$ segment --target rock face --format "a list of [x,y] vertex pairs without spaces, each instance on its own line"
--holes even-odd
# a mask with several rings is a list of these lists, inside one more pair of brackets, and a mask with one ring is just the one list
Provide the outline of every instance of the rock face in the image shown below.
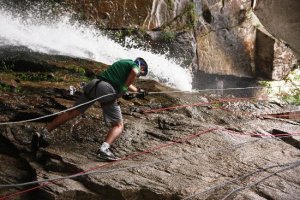
[[197,40],[198,64],[200,70],[212,74],[235,75],[235,76],[252,77],[253,75],[253,64],[252,66],[254,47],[255,35],[256,31],[249,18],[250,1],[207,1],[207,3],[203,3],[202,7],[199,11],[201,16],[196,34]]
[[[248,78],[259,78],[267,80],[280,80],[285,77],[293,68],[297,61],[290,48],[282,42],[268,34],[266,30],[262,32],[259,24],[252,12],[251,6],[254,3],[250,1],[218,1],[210,2],[202,1],[198,6],[200,15],[199,22],[196,33],[197,43],[198,69],[210,74],[225,75]],[[218,79],[224,79],[224,77],[217,76]]]
[[297,61],[291,49],[281,42],[271,37],[267,34],[261,31],[257,30],[256,39],[256,49],[255,56],[256,76],[262,78],[266,80],[281,80],[285,78],[290,72],[295,64],[296,66]]
[[[71,85],[79,90],[82,81],[93,77],[107,66],[99,63],[60,56],[50,56],[30,52],[26,47],[21,49],[0,47],[0,160],[0,199],[66,199],[145,200],[160,199],[164,200],[193,199],[299,199],[300,194],[299,125],[294,114],[289,120],[284,113],[300,109],[264,99],[253,98],[249,99],[232,98],[232,93],[209,94],[205,93],[170,93],[172,89],[151,80],[139,80],[137,85],[151,92],[163,92],[147,96],[145,99],[135,99],[131,101],[120,100],[125,121],[125,131],[112,147],[115,153],[123,159],[118,162],[110,163],[101,162],[95,158],[95,152],[105,137],[108,128],[104,125],[100,105],[96,104],[80,117],[68,122],[52,132],[50,136],[52,143],[50,147],[35,152],[31,150],[30,140],[33,132],[45,126],[53,117],[27,123],[9,124],[17,121],[40,117],[60,111],[72,106],[80,91],[72,95],[69,90]],[[107,1],[85,0],[49,1],[54,4],[63,2],[73,6],[82,18],[95,20],[101,28],[118,31],[140,29],[149,36],[150,46],[159,47],[164,41],[165,47],[174,47],[171,55],[185,58],[186,65],[193,68],[195,75],[194,86],[198,88],[222,88],[237,86],[243,87],[251,85],[258,76],[264,79],[281,79],[291,70],[294,59],[288,47],[278,40],[257,29],[251,18],[251,9],[254,1],[246,0],[182,1],[144,1],[140,0],[134,1],[115,0]],[[49,179],[56,181],[38,182],[31,185],[5,188],[3,185],[42,180]],[[251,90],[241,92],[251,96],[258,93],[264,96],[264,91]],[[258,1],[256,9],[259,13],[261,8],[268,9],[262,1]],[[274,118],[267,115],[277,113],[285,119]],[[63,178],[73,174],[83,175],[72,179]],[[269,7],[278,6],[276,2]]]
[[131,1],[121,0],[104,1],[88,0],[83,2],[74,0],[65,0],[65,2],[73,5],[79,11],[83,12],[82,14],[91,19],[95,21],[100,23],[102,27],[115,29],[126,28],[134,28],[141,27],[150,30],[159,28],[174,20],[177,17],[182,14],[187,5],[191,2],[188,0],[173,1],[163,0],[159,1],[147,0],[142,1],[142,0]]
[[[221,0],[215,1],[189,1],[185,0],[177,1],[121,1],[117,0],[109,1],[95,1],[91,0],[82,2],[81,1],[68,0],[64,1],[73,6],[77,11],[87,18],[98,23],[102,28],[115,30],[142,29],[147,31],[151,38],[150,45],[159,52],[163,52],[167,49],[171,57],[175,57],[181,61],[185,67],[191,68],[195,72],[194,87],[201,87],[202,77],[211,76],[211,80],[220,79],[226,82],[223,87],[230,86],[237,86],[229,81],[233,78],[245,85],[249,86],[249,80],[261,79],[270,80],[280,80],[286,76],[293,68],[296,60],[290,48],[286,46],[283,42],[265,33],[262,37],[262,32],[258,29],[259,25],[252,11],[254,4],[257,4],[255,13],[259,13],[262,17],[274,26],[276,21],[268,14],[268,10],[264,10],[264,5],[268,5],[268,3],[254,2],[250,0],[242,1],[243,0],[225,1]],[[214,81],[211,84],[217,87],[218,81]],[[276,30],[287,30],[285,26]],[[297,10],[291,11],[295,13],[295,20],[297,15]],[[297,3],[291,2],[287,5],[293,5]],[[294,32],[297,34],[297,27]],[[269,10],[274,7],[268,7]],[[285,21],[281,24],[287,24]]]
[[289,0],[285,1],[275,0],[255,0],[254,11],[262,23],[271,34],[280,39],[286,42],[296,54],[298,59],[300,58],[300,41],[299,37],[300,27],[300,13],[298,12],[300,8],[300,2],[296,0]]
[[[104,125],[100,105],[95,104],[82,116],[68,122],[52,132],[50,136],[52,143],[50,147],[32,153],[30,142],[32,133],[45,125],[51,118],[25,123],[0,125],[0,195],[1,200],[10,197],[17,199],[66,199],[145,200],[159,199],[163,200],[190,199],[299,199],[300,193],[299,176],[300,172],[299,143],[287,142],[271,135],[285,136],[291,140],[300,132],[299,123],[286,119],[279,119],[266,116],[271,113],[283,113],[297,108],[261,99],[248,99],[222,98],[218,94],[210,95],[199,93],[163,93],[150,95],[143,99],[135,99],[131,101],[120,100],[125,123],[125,131],[112,147],[115,153],[123,159],[113,163],[101,162],[95,158],[95,153],[106,134],[107,129]],[[80,77],[71,66],[86,65],[90,70],[91,77],[106,67],[98,63],[60,56],[50,57],[45,55],[20,51],[13,53],[9,50],[2,50],[0,55],[1,71],[1,86],[7,88],[18,87],[18,93],[1,89],[0,104],[1,113],[0,122],[13,122],[42,116],[71,107],[79,92],[71,96],[68,90],[71,84],[80,82]],[[140,80],[135,84],[151,92],[168,92],[172,90],[152,80]],[[9,189],[1,187],[4,184],[14,184],[30,181],[62,178],[72,174],[82,175],[72,179],[64,179]],[[36,82],[27,78],[34,77],[33,73],[51,73],[54,78],[62,72],[66,75],[62,81],[51,78]],[[9,65],[15,72],[5,70]],[[23,69],[35,68],[35,72]],[[84,176],[82,172],[91,172]],[[22,77],[17,75],[23,73]]]
[[[47,2],[56,9],[57,5],[69,6],[76,11],[77,18],[94,22],[102,29],[112,31],[118,41],[122,41],[126,47],[126,37],[143,39],[137,47],[150,48],[159,53],[168,53],[169,57],[176,58],[184,67],[193,70],[195,74],[194,85],[197,86],[203,75],[212,76],[212,80],[219,79],[224,79],[233,77],[240,82],[247,84],[249,79],[279,80],[292,70],[296,61],[289,46],[295,51],[297,47],[290,44],[291,43],[297,45],[298,28],[297,24],[299,3],[295,1],[285,1],[284,6],[280,7],[281,1],[226,0],[217,0],[213,1],[201,0],[197,1],[185,0],[176,1],[170,0],[144,0],[129,1],[121,0],[102,1],[90,0],[79,1],[74,0],[48,1],[44,0],[26,1],[24,10],[32,4],[45,12],[41,15],[49,15],[46,4],[33,4],[39,2]],[[253,7],[267,29],[270,25],[270,31],[277,39],[267,34],[262,35],[260,24],[253,13]],[[25,2],[16,0],[16,5],[11,7],[18,10]],[[287,45],[280,40],[283,35],[292,39]],[[290,15],[285,14],[279,19],[280,13],[280,9],[289,10]],[[57,10],[49,13],[61,13],[62,8]],[[7,0],[3,1],[10,5],[15,3]],[[287,28],[289,24],[295,24],[295,27]],[[281,26],[276,26],[277,22],[281,22]],[[217,80],[211,84],[217,85]]]

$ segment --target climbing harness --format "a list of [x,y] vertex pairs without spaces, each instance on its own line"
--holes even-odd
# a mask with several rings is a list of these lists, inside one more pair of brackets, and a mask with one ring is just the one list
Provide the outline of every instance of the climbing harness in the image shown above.
[[92,100],[93,100],[92,96],[92,92],[94,92],[94,96],[96,96],[96,93],[98,85],[102,80],[100,79],[98,79],[94,84],[89,90],[89,91],[84,90],[84,94],[87,99]]

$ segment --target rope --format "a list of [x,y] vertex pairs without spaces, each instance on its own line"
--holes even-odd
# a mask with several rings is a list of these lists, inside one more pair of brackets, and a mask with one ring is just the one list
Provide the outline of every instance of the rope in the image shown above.
[[156,109],[145,110],[142,112],[147,113],[153,113],[168,110],[176,109],[181,108],[192,107],[206,105],[214,104],[218,103],[227,102],[232,102],[244,100],[258,99],[255,97],[248,97],[246,98],[230,98],[216,101],[206,102],[200,102],[191,104],[181,105],[174,106],[162,108]]
[[[58,112],[43,116],[26,120],[19,121],[13,122],[1,122],[0,125],[5,125],[18,124],[35,121],[46,118],[54,116],[68,111],[73,110],[79,107],[84,105],[89,104],[105,97],[113,95],[116,95],[116,93],[109,93],[111,94],[104,95],[87,102]],[[234,88],[214,89],[206,89],[194,91],[179,91],[181,90],[173,91],[152,92],[148,92],[148,94],[158,94],[179,93],[195,93],[211,91],[215,91],[236,90],[257,89],[271,88],[276,87],[283,87],[281,86],[270,86],[268,87],[254,87]],[[145,113],[156,112],[164,110],[176,109],[177,108],[190,107],[202,105],[212,104],[215,103],[226,102],[225,98],[224,100],[211,102],[209,103],[199,103],[188,105],[176,106],[172,107],[153,110],[144,111]],[[251,97],[247,98],[232,98],[226,101],[240,100],[251,99],[258,99],[255,97]],[[131,93],[135,94],[138,92],[133,92]]]
[[[196,93],[212,91],[222,91],[235,90],[239,90],[256,89],[276,88],[279,87],[287,87],[289,88],[293,86],[267,86],[261,87],[263,86],[258,86],[256,87],[243,87],[237,88],[239,87],[233,88],[219,88],[205,89],[190,91],[189,90],[185,91],[176,90],[174,91],[170,91],[154,92],[147,92],[150,94],[160,94],[177,93]],[[300,87],[300,85],[296,85],[294,86]]]
[[228,185],[229,184],[237,182],[239,180],[245,179],[245,178],[253,175],[260,172],[265,171],[268,169],[280,167],[283,167],[291,165],[300,164],[300,160],[297,161],[283,164],[272,165],[264,168],[259,169],[255,171],[252,171],[236,178],[232,180],[225,181],[224,183],[214,186],[201,192],[196,193],[182,199],[183,200],[187,200],[192,198],[203,194],[223,187]]
[[[15,193],[6,196],[0,197],[0,200],[3,200],[8,198],[26,193],[43,187],[61,180],[74,178],[91,174],[98,173],[109,173],[117,171],[120,171],[128,169],[141,167],[148,166],[165,162],[189,156],[193,156],[199,153],[195,153],[187,154],[182,156],[176,157],[171,158],[160,161],[156,161],[144,164],[145,165],[139,165],[131,166],[123,168],[115,169],[104,171],[97,170],[97,169],[107,167],[112,165],[118,162],[132,158],[153,152],[154,151],[169,146],[193,139],[203,134],[208,133],[215,130],[220,130],[218,129],[209,129],[200,132],[178,140],[171,143],[162,145],[134,154],[130,156],[125,157],[120,160],[110,163],[95,167],[85,171],[72,175],[64,177],[57,178],[51,179],[46,179],[38,181],[35,181],[17,184],[4,185],[0,185],[0,188],[11,187],[25,186],[40,183],[45,183],[41,185],[34,187]],[[234,149],[244,145],[253,143],[259,141],[269,139],[276,139],[274,138],[261,138],[252,141],[248,141],[243,143],[240,143],[231,147],[222,148],[218,149],[214,148],[215,149],[214,151],[222,151],[233,148]],[[278,138],[289,137],[288,133],[286,136],[281,136]],[[210,150],[207,150],[207,152],[212,152],[213,150],[214,149]]]
[[[210,132],[219,129],[209,129],[207,130],[202,132],[191,136],[180,141],[174,141],[174,142],[150,149],[143,152],[138,153],[134,155],[125,157],[120,160],[113,162],[114,163],[129,159],[129,158],[133,158],[137,156],[150,153],[153,151],[181,142],[189,140],[199,136],[204,133]],[[34,121],[52,116],[65,112],[72,110],[84,105],[89,104],[107,96],[114,95],[115,95],[115,93],[111,93],[111,94],[104,95],[102,96],[85,103],[79,105],[59,112],[44,116],[37,118],[26,120],[15,122],[8,122],[0,123],[0,125],[11,124],[25,123],[26,122]],[[57,180],[50,180],[46,181],[41,181],[49,183],[47,184],[43,184],[43,185],[32,188],[9,195],[8,196],[0,197],[0,200],[14,196],[34,190],[52,183],[56,181]],[[93,170],[104,167],[109,165],[110,164],[105,164],[89,170],[84,172],[79,173],[71,176],[71,178],[74,178],[80,175],[82,176],[86,174],[83,173],[97,173],[95,172],[90,172]],[[218,90],[224,90],[241,89],[266,88],[264,87],[250,87],[248,88],[236,88],[216,89],[209,89],[203,90],[201,91]],[[150,94],[169,93],[167,92],[151,92]],[[244,99],[252,99],[250,98],[236,98],[236,100],[239,99],[239,100]],[[210,104],[218,102],[225,102],[223,101],[213,101],[215,102],[210,102]],[[185,91],[172,91],[172,93],[179,92],[187,92]],[[172,108],[176,108],[181,107],[183,106],[179,106],[175,107],[169,107]],[[149,164],[145,164],[145,165],[149,165],[152,163],[147,163]],[[199,103],[197,104],[191,104],[194,105],[198,105]],[[154,163],[157,163],[161,161],[158,161]],[[33,183],[31,184],[35,184],[37,183]],[[132,166],[135,167],[137,166]]]
[[275,172],[274,172],[267,176],[252,184],[248,185],[247,186],[238,188],[234,190],[227,195],[221,200],[225,200],[235,193],[236,193],[245,189],[253,187],[257,185],[271,177],[279,173],[295,168],[300,166],[300,161],[296,161],[298,162],[289,163],[287,164],[292,166],[288,166]]
[[[127,156],[119,160],[109,163],[99,166],[97,166],[88,170],[78,173],[76,174],[80,174],[96,170],[100,168],[102,168],[107,167],[119,162],[137,157],[143,155],[148,154],[163,148],[174,145],[174,144],[183,143],[183,142],[191,140],[200,136],[201,135],[217,130],[219,129],[217,128],[213,128],[205,130],[199,132],[195,134],[192,134],[188,136],[174,141],[169,143],[160,145],[155,147],[150,148],[132,155]],[[4,196],[0,197],[0,200],[2,200],[26,193],[40,188],[50,184],[54,182],[46,182],[45,184],[31,188],[11,194]]]
[[[200,153],[189,153],[191,154],[187,154],[180,156],[174,157],[162,160],[151,162],[141,165],[134,165],[122,168],[115,169],[103,171],[101,170],[96,170],[92,171],[91,169],[86,171],[81,172],[73,175],[62,177],[50,179],[46,179],[38,181],[27,182],[23,183],[15,184],[0,185],[0,188],[18,187],[31,185],[41,183],[46,183],[39,186],[34,187],[27,190],[21,191],[20,192],[5,196],[1,197],[0,196],[0,200],[4,200],[4,199],[19,195],[48,185],[65,179],[73,179],[81,176],[85,176],[98,173],[112,173],[114,172],[127,170],[136,168],[149,166],[166,162],[191,156],[197,155]],[[275,139],[273,138],[262,138],[251,141],[249,141],[237,144],[230,147],[222,148],[213,148],[205,151],[209,153],[210,153],[214,151],[223,151],[231,149],[235,150],[236,149],[240,147],[245,145],[254,143],[262,140],[269,139]],[[236,180],[244,178],[249,175],[244,176],[234,180],[228,181],[221,185],[216,186],[205,191],[201,192],[202,193],[210,191],[236,181]],[[188,199],[195,196],[199,195],[201,193],[197,193],[183,199]],[[107,164],[99,166],[98,168],[101,168],[105,166],[111,165],[116,162],[112,162],[111,164]],[[277,167],[279,165],[268,167],[269,168]],[[121,159],[123,160],[127,160],[126,157]],[[150,150],[143,151],[149,153]],[[138,155],[133,155],[132,158],[137,156]],[[254,172],[253,171],[250,175],[255,173]],[[256,173],[263,170],[258,170],[260,171],[255,172]],[[284,137],[286,136],[281,136]]]
[[[231,133],[234,134],[246,136],[250,135],[251,136],[266,136],[279,137],[283,136],[290,137],[294,135],[296,135],[294,136],[300,135],[300,132],[292,132],[286,133],[276,134],[274,135],[270,133],[270,134],[257,133],[253,132],[255,133],[251,132],[237,132],[232,130],[226,129],[221,129],[223,130]],[[245,134],[240,134],[243,133]]]
[[94,99],[85,103],[80,104],[76,106],[54,113],[47,115],[36,118],[34,118],[26,120],[19,121],[13,122],[4,122],[0,123],[0,125],[6,125],[17,124],[24,123],[28,122],[35,121],[46,118],[54,116],[68,111],[73,110],[84,105],[90,104],[91,103],[108,96],[115,95],[117,94],[115,93],[109,93],[111,94],[104,95]]
[[[167,162],[187,157],[194,156],[199,154],[199,152],[197,153],[191,153],[176,157],[172,157],[167,159],[151,162],[145,164],[139,165],[134,165],[122,168],[107,170],[106,171],[98,170],[76,174],[73,175],[56,178],[48,179],[44,179],[39,181],[35,181],[27,182],[16,184],[12,184],[0,185],[0,188],[4,188],[17,187],[25,186],[42,183],[47,182],[55,182],[60,180],[69,179],[73,179],[79,177],[93,174],[98,173],[110,173],[120,171],[124,171],[130,169],[144,167],[153,165]],[[233,147],[219,148],[221,149],[212,148],[212,150],[206,150],[208,153],[214,151],[224,151],[230,149],[234,149],[247,144],[256,142],[259,140],[255,140],[253,141],[240,143],[232,146]]]

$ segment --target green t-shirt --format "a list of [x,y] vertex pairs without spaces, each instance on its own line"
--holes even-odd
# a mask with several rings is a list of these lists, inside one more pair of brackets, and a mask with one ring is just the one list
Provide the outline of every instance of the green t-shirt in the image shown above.
[[134,68],[138,69],[138,72],[140,72],[140,68],[139,67],[133,60],[127,59],[122,59],[124,60],[120,60],[114,63],[106,70],[98,75],[99,77],[100,78],[101,78],[108,81],[117,91],[118,92],[123,91],[127,91],[128,88],[127,87],[125,84],[126,81],[132,69]]

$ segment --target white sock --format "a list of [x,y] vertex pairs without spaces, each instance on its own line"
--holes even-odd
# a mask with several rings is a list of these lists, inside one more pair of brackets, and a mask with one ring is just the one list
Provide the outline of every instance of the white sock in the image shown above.
[[109,147],[110,149],[110,144],[109,144],[105,142],[104,141],[100,148],[101,151],[104,151],[108,149]]

